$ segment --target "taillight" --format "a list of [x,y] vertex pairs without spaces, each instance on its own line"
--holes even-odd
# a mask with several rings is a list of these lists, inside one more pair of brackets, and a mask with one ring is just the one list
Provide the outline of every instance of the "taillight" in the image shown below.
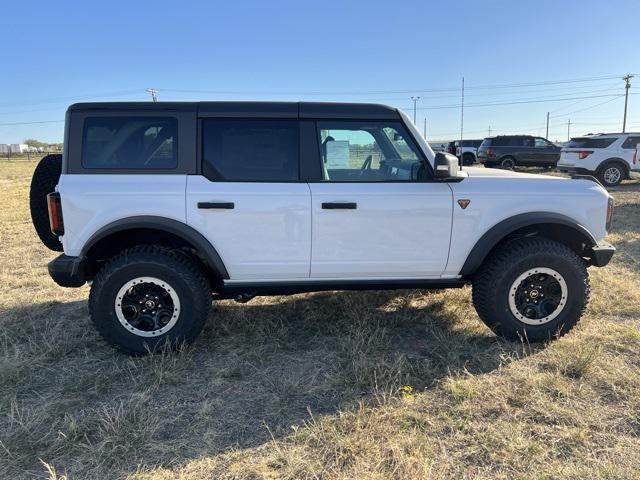
[[47,195],[47,201],[50,225],[50,229],[55,235],[60,236],[64,235],[64,227],[62,211],[61,198],[59,192],[53,192]]
[[486,154],[488,157],[492,157],[496,155],[495,154],[494,148],[490,147],[489,146],[486,150]]
[[614,206],[614,201],[613,197],[609,197],[608,200],[607,210],[606,221],[606,231],[610,231],[612,219],[613,218]]
[[583,159],[590,155],[594,151],[590,151],[582,150],[583,151],[579,151],[578,154],[579,159]]

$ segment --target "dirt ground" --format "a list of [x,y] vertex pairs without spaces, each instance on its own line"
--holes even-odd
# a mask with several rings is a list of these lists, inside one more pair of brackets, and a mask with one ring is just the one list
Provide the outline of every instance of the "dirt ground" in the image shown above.
[[217,303],[201,338],[179,353],[130,358],[116,353],[102,342],[89,322],[87,307],[88,287],[67,290],[56,286],[47,275],[45,264],[57,254],[41,246],[29,221],[28,187],[34,163],[0,162],[0,187],[4,194],[0,223],[0,478],[158,479],[357,478],[527,478],[638,478],[640,463],[640,181],[632,181],[612,190],[617,204],[611,236],[618,251],[609,267],[591,270],[592,296],[586,315],[571,333],[545,346],[502,341],[482,325],[472,307],[469,288],[445,291],[337,292],[255,299],[244,306],[230,301]]

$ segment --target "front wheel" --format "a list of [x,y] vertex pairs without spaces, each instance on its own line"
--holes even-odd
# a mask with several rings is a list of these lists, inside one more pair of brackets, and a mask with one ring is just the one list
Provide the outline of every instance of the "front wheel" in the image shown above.
[[482,321],[497,334],[510,339],[522,339],[533,342],[549,340],[565,334],[578,322],[588,302],[589,292],[589,278],[584,261],[573,251],[560,243],[542,238],[527,238],[511,241],[490,254],[479,270],[473,283],[473,303]]
[[182,343],[189,343],[197,337],[207,319],[211,306],[211,289],[201,269],[195,262],[186,256],[157,246],[142,246],[126,250],[106,264],[98,273],[92,284],[89,300],[89,308],[92,321],[103,338],[111,345],[122,352],[134,355],[146,354],[167,346],[172,349],[178,348]]

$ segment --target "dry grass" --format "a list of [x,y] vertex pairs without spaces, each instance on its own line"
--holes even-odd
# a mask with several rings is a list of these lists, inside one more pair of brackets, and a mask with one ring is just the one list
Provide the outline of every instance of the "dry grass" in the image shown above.
[[100,341],[89,322],[86,305],[87,289],[59,289],[46,275],[46,262],[55,255],[40,244],[31,228],[27,208],[28,184],[33,165],[0,163],[0,184],[6,201],[0,213],[2,254],[0,272],[0,478],[131,478],[135,479],[300,478],[638,478],[640,460],[640,183],[630,182],[614,191],[618,206],[611,240],[620,251],[607,269],[591,269],[593,293],[587,315],[573,332],[548,346],[532,346],[498,340],[479,321],[470,304],[469,288],[440,292],[327,293],[256,299],[247,305],[219,302],[200,340],[180,353],[133,359],[118,355]]

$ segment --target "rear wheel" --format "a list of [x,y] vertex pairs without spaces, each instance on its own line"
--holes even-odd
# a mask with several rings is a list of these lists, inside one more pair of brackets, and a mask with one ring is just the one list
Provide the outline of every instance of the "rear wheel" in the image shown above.
[[566,333],[578,322],[588,302],[589,282],[586,267],[582,259],[567,247],[554,241],[542,238],[528,238],[513,241],[501,247],[487,258],[478,272],[473,283],[473,301],[480,318],[495,333],[510,339],[523,339],[534,342],[548,340]]
[[598,171],[598,178],[602,184],[608,187],[613,187],[619,185],[624,178],[626,178],[626,170],[623,165],[619,162],[613,162],[603,165]]
[[158,246],[140,246],[125,251],[107,263],[98,273],[92,285],[89,301],[91,318],[99,332],[106,341],[117,349],[128,354],[138,355],[156,351],[166,346],[175,349],[183,343],[190,343],[198,336],[208,316],[211,306],[211,289],[201,269],[192,259]]
[[47,201],[47,195],[55,190],[61,176],[62,160],[62,155],[58,154],[51,154],[42,158],[36,167],[33,174],[30,189],[30,211],[33,225],[39,238],[46,247],[55,251],[63,251],[63,247],[58,237],[52,233],[50,228]]
[[515,166],[515,160],[511,157],[506,157],[502,158],[499,164],[502,169],[512,170]]
[[465,153],[462,158],[463,166],[469,166],[473,165],[475,161],[475,157],[473,154],[469,153]]

